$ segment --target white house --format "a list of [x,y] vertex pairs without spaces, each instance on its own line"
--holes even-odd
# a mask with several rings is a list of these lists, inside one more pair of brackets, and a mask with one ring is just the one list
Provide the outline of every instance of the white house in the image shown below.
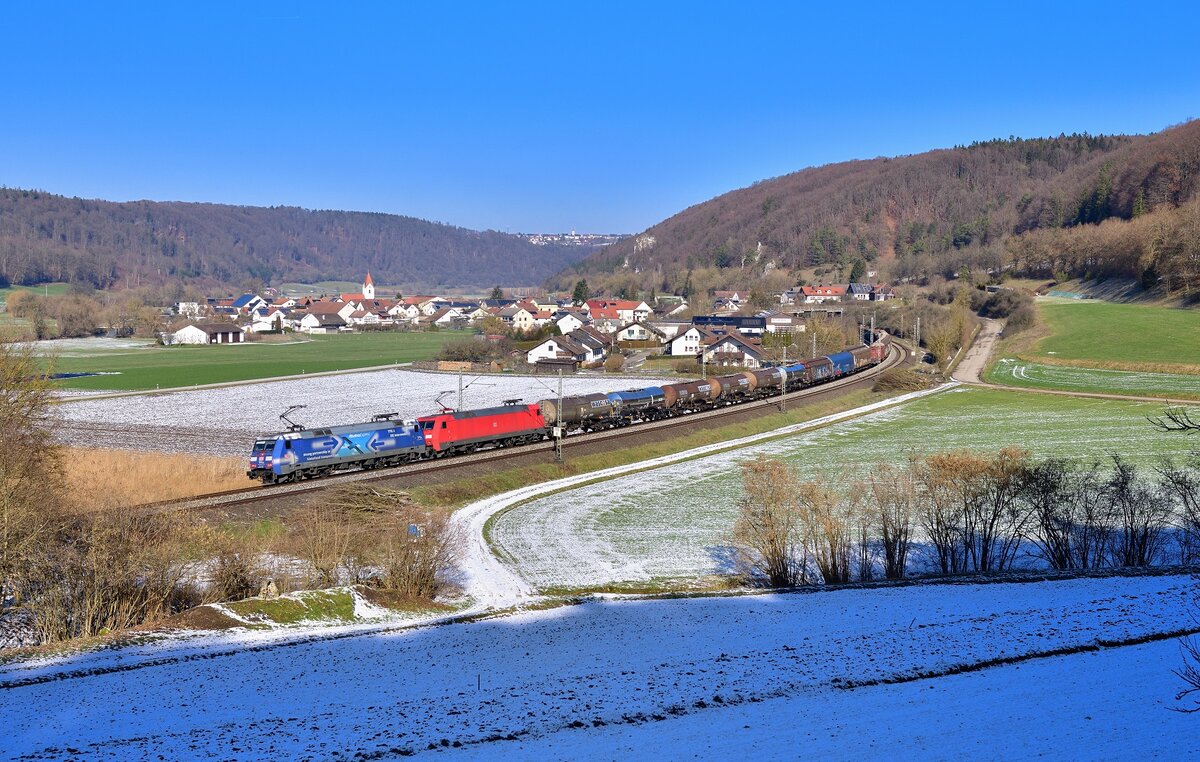
[[314,334],[335,333],[346,326],[346,322],[340,315],[330,312],[320,312],[306,314],[298,323],[298,330]]
[[580,313],[566,311],[559,313],[555,320],[555,324],[559,329],[560,333],[564,335],[568,334],[575,330],[581,328],[586,324],[582,318]]
[[435,325],[440,328],[451,328],[465,321],[464,317],[456,308],[448,307],[439,310],[422,321],[428,324]]
[[641,342],[654,340],[661,342],[664,337],[656,328],[647,324],[640,322],[634,322],[623,327],[614,334],[617,341],[637,341]]
[[849,283],[846,290],[846,295],[856,301],[871,301],[872,288],[869,284],[853,283]]
[[500,310],[497,314],[506,324],[510,325],[516,330],[523,331],[527,331],[535,327],[535,323],[532,314],[524,308],[515,306],[511,306]]
[[701,347],[704,334],[696,326],[691,326],[668,341],[666,354],[673,356],[694,356],[698,354]]
[[239,326],[226,322],[202,322],[189,324],[171,334],[171,344],[190,344],[194,345],[213,344],[242,343],[245,339],[245,330]]
[[543,360],[570,359],[580,362],[587,362],[588,351],[580,344],[565,336],[557,336],[548,338],[527,352],[527,362],[531,365]]
[[805,332],[806,328],[806,323],[804,319],[800,317],[779,312],[774,312],[764,315],[766,322],[765,330],[769,333],[796,333]]
[[422,314],[416,305],[399,302],[390,308],[387,312],[396,322],[403,323],[411,323],[416,321]]
[[731,365],[749,368],[759,368],[762,363],[762,347],[742,339],[736,334],[727,334],[708,346],[704,350],[704,358],[707,363],[718,365]]
[[181,316],[193,319],[198,319],[204,310],[198,302],[180,302],[175,305],[175,313]]

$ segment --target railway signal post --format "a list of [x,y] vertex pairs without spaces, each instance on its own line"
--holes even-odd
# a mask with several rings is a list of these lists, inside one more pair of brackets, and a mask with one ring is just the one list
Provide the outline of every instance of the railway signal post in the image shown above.
[[560,463],[563,462],[562,445],[562,439],[563,431],[561,419],[563,407],[563,380],[562,369],[558,368],[558,394],[557,407],[559,419],[556,421],[552,431],[554,446],[555,460]]

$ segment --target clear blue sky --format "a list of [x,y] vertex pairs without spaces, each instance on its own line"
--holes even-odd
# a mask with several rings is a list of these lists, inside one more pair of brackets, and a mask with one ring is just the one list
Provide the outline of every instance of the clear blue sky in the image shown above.
[[477,228],[520,231],[636,232],[690,205],[760,179],[839,160],[909,153],[994,137],[1153,131],[1200,114],[1199,12],[1197,3],[880,3],[669,3],[635,2],[468,3],[122,2],[64,3],[10,0],[0,8],[4,70],[0,83],[0,184],[95,198],[185,200],[395,212]]

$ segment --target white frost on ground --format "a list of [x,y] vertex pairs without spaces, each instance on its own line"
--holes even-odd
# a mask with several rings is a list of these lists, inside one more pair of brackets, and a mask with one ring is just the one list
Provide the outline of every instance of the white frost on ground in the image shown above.
[[[1029,395],[1018,392],[996,392],[959,387],[943,394],[769,442],[676,462],[658,468],[550,494],[521,504],[495,519],[491,539],[534,587],[561,586],[571,587],[666,578],[687,578],[730,571],[729,537],[742,493],[739,464],[757,454],[783,458],[803,475],[851,478],[878,462],[904,463],[913,448],[951,449],[964,447],[987,450],[1018,442],[1041,457],[1052,455],[1083,461],[1104,458],[1116,451],[1140,465],[1153,468],[1160,456],[1186,457],[1195,444],[1185,438],[1162,438],[1144,420],[1162,409],[1154,404],[1061,398],[1055,410],[1026,407]],[[912,554],[914,571],[927,561],[924,554]]]
[[8,729],[3,753],[21,759],[327,759],[426,751],[432,745],[449,753],[530,758],[709,756],[722,749],[758,750],[768,757],[793,757],[811,748],[833,750],[833,757],[858,758],[862,742],[888,755],[898,748],[936,757],[959,757],[962,745],[945,745],[941,732],[993,757],[1034,750],[1054,758],[1182,756],[1195,747],[1194,719],[1166,711],[1179,682],[1171,674],[1179,653],[1172,643],[1072,656],[899,685],[845,689],[845,684],[906,679],[1035,654],[1158,635],[1193,626],[1194,583],[1183,575],[975,585],[963,584],[684,600],[598,602],[465,624],[245,647],[233,636],[214,636],[177,654],[160,647],[152,664],[109,652],[39,665],[0,665],[0,725]]
[[38,354],[80,357],[98,356],[118,351],[140,350],[154,347],[157,343],[152,339],[122,339],[102,337],[90,338],[53,339],[22,343],[31,348]]
[[[307,426],[324,426],[365,421],[375,414],[395,412],[408,419],[437,412],[434,402],[441,391],[454,390],[442,400],[451,407],[457,405],[457,375],[395,369],[302,378],[179,392],[150,392],[135,396],[75,401],[61,405],[58,411],[63,420],[60,437],[68,444],[85,443],[92,446],[222,455],[245,455],[255,436],[280,431],[282,424],[277,416],[287,407],[296,404],[307,406],[294,414],[293,419]],[[464,408],[497,406],[509,398],[529,403],[557,395],[557,378],[502,375],[469,376],[464,376]],[[604,392],[669,382],[663,379],[598,376],[580,376],[563,378],[564,395]]]
[[1190,375],[1126,371],[1051,365],[1014,360],[1006,358],[1000,361],[995,372],[998,381],[1024,387],[1041,387],[1055,389],[1101,390],[1136,395],[1200,394],[1200,376]]

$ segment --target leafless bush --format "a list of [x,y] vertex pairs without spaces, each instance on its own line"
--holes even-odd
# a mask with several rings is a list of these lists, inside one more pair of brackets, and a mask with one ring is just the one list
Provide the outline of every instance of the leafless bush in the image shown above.
[[356,581],[372,583],[411,597],[431,599],[443,590],[447,573],[460,558],[464,538],[444,512],[427,510],[414,503],[407,493],[394,489],[354,486],[337,492],[330,501],[330,507],[348,519],[348,537],[341,561]]
[[346,559],[354,529],[351,516],[348,511],[337,505],[322,501],[312,503],[299,510],[294,518],[299,540],[299,547],[302,558],[309,563],[315,574],[315,584],[323,587],[338,584],[338,574]]
[[1097,465],[1081,471],[1073,469],[1065,460],[1049,459],[1030,466],[1022,476],[1021,497],[1029,512],[1029,522],[1023,536],[1032,543],[1040,557],[1053,568],[1059,570],[1100,568],[1108,562],[1111,535],[1110,518]]
[[934,547],[942,573],[1003,571],[1010,565],[1015,556],[1028,513],[1019,499],[1022,475],[1028,462],[1028,452],[1006,447],[994,456],[962,450],[926,456],[915,464],[916,478],[921,488],[920,521]]
[[842,584],[850,581],[851,575],[850,565],[853,527],[856,523],[857,500],[851,495],[845,495],[827,485],[814,481],[801,484],[798,489],[801,537],[810,558],[826,584]]
[[926,377],[907,368],[894,368],[883,372],[874,385],[874,391],[882,392],[901,391],[917,391],[928,387],[928,381]]
[[14,344],[0,343],[0,605],[11,596],[18,596],[23,586],[63,524],[63,517],[59,509],[63,488],[59,451],[50,438],[52,387],[32,349]]
[[208,601],[236,601],[256,595],[261,590],[261,581],[264,575],[259,565],[259,553],[251,547],[227,547],[220,549],[214,561],[207,597]]
[[784,463],[778,460],[760,457],[741,465],[744,494],[733,530],[733,539],[743,574],[754,581],[761,581],[772,587],[791,586],[803,581],[806,562],[803,545],[798,539],[799,511],[797,496],[799,485],[794,472]]
[[872,471],[869,483],[870,508],[882,545],[885,578],[890,579],[902,579],[906,573],[908,556],[911,545],[911,534],[916,511],[917,489],[913,469],[898,468],[888,464],[877,464]]
[[[1200,644],[1194,636],[1180,640],[1181,649],[1183,656],[1183,664],[1178,670],[1174,670],[1175,674],[1182,679],[1187,687],[1181,690],[1175,697],[1178,702],[1196,694],[1200,694]],[[1180,709],[1184,712],[1193,713],[1200,712],[1200,698],[1191,699],[1191,705]]]
[[1115,524],[1114,541],[1114,561],[1117,565],[1129,567],[1143,567],[1152,565],[1158,556],[1161,547],[1164,529],[1171,519],[1171,503],[1160,493],[1138,477],[1136,467],[1113,455],[1113,467],[1111,475],[1105,485],[1105,492]]
[[98,514],[81,518],[69,530],[71,540],[58,546],[45,557],[36,582],[28,586],[29,598],[42,639],[50,641],[93,635],[151,622],[199,603],[200,595],[192,582],[208,552],[202,536],[194,524],[175,514],[148,514],[132,515]]
[[1185,565],[1200,563],[1200,481],[1197,477],[1194,468],[1190,469],[1179,466],[1168,460],[1159,469],[1161,493],[1172,498],[1176,506],[1175,515],[1177,528],[1179,532],[1180,556],[1180,563]]

